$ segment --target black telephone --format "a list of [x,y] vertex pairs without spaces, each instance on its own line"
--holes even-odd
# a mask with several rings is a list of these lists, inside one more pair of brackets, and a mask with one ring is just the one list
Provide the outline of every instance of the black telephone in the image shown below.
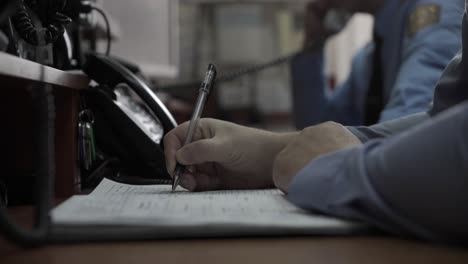
[[94,129],[96,146],[108,155],[118,158],[120,164],[130,175],[148,179],[169,179],[166,169],[162,142],[163,136],[177,125],[172,115],[148,85],[132,71],[133,69],[125,66],[118,60],[104,55],[90,54],[86,58],[86,62],[83,69],[88,76],[99,84],[87,92],[86,99],[88,106],[92,111],[94,116]]

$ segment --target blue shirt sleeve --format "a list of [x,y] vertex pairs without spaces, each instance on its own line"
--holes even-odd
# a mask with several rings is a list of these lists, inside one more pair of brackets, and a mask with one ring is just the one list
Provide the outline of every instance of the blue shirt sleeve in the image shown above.
[[409,130],[391,138],[372,140],[362,146],[349,149],[325,156],[313,161],[297,174],[289,187],[288,200],[305,209],[320,211],[324,213],[356,220],[360,220],[395,234],[408,235],[430,240],[444,242],[468,242],[468,211],[466,204],[468,197],[468,101],[443,113]]
[[421,112],[407,116],[397,119],[384,122],[368,127],[364,126],[352,127],[347,127],[360,141],[364,143],[370,140],[380,138],[384,138],[396,135],[422,123],[430,118],[429,114],[425,112]]
[[296,127],[300,129],[323,122],[332,120],[347,125],[357,125],[362,123],[361,116],[362,109],[361,102],[366,86],[358,82],[365,79],[369,70],[368,65],[364,63],[368,56],[368,47],[361,49],[353,59],[350,76],[344,83],[335,88],[337,92],[331,95],[327,95],[326,90],[327,85],[323,74],[324,56],[323,51],[315,53],[305,54],[299,56],[293,60],[291,68],[293,101],[293,110]]
[[403,49],[400,55],[402,62],[397,74],[396,80],[391,90],[388,103],[381,115],[381,121],[385,121],[397,118],[403,116],[428,110],[431,105],[436,84],[440,77],[444,69],[461,47],[461,19],[463,15],[463,0],[447,1],[424,0],[417,2],[409,13],[413,12],[414,8],[430,5],[438,5],[441,9],[439,22],[421,30],[414,35],[406,34],[402,45]]

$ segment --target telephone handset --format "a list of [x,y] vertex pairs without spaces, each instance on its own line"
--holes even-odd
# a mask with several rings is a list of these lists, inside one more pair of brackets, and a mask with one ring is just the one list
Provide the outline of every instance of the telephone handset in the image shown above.
[[123,169],[129,174],[146,178],[169,179],[166,169],[162,142],[163,136],[177,125],[175,120],[169,111],[147,84],[116,59],[97,54],[89,54],[83,69],[88,76],[98,84],[87,93],[86,100],[94,116],[94,127],[95,141],[98,148],[107,155],[118,158]]

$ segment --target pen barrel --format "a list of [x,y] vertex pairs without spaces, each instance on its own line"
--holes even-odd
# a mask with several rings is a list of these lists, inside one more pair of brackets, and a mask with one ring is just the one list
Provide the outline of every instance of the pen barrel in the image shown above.
[[209,64],[208,69],[203,82],[199,90],[199,93],[191,119],[189,124],[189,128],[187,132],[185,140],[184,145],[188,144],[192,142],[195,131],[198,125],[198,122],[202,114],[205,104],[216,79],[217,72],[216,68],[213,64]]
[[[211,63],[208,67],[208,70],[204,80],[199,90],[199,93],[191,119],[189,123],[189,127],[186,136],[185,140],[184,145],[191,144],[192,140],[198,126],[198,123],[203,111],[205,103],[206,103],[208,96],[216,78],[216,74],[217,74],[215,66]],[[185,167],[178,163],[177,163],[175,171],[174,182],[173,180],[172,191],[174,191],[177,187],[180,179],[180,175],[185,171]]]
[[208,96],[208,93],[204,91],[200,90],[195,107],[194,111],[189,124],[189,128],[185,139],[184,145],[188,144],[192,142],[195,131],[195,130],[198,126],[198,122],[200,118],[204,108],[204,106]]
[[208,68],[208,70],[204,80],[201,85],[199,92],[204,92],[208,94],[209,94],[216,79],[217,73],[215,66],[212,64],[210,64]]

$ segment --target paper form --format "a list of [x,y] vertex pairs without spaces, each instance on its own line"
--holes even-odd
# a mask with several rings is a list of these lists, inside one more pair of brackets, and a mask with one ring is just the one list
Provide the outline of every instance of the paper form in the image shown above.
[[271,190],[219,191],[196,193],[185,191],[171,192],[171,186],[167,185],[138,186],[123,184],[104,179],[100,184],[91,194],[83,196],[74,196],[53,210],[52,218],[55,223],[64,224],[123,225],[173,226],[209,225],[263,227],[314,228],[332,228],[347,229],[352,228],[355,224],[328,217],[313,215],[289,203],[280,191],[275,189]]

